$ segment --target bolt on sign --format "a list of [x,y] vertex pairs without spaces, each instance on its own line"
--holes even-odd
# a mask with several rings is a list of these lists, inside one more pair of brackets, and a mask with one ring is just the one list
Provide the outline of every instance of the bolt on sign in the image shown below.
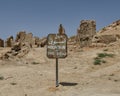
[[65,34],[60,35],[62,34],[49,34],[47,38],[47,57],[50,58],[63,58],[67,57],[67,35]]

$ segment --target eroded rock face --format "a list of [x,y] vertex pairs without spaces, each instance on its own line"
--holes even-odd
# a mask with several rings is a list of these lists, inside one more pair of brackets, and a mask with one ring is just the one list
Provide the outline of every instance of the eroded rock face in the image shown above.
[[104,27],[96,33],[97,34],[93,37],[92,41],[92,45],[95,45],[93,44],[97,45],[97,48],[99,44],[106,45],[106,46],[110,46],[114,44],[118,44],[120,40],[120,20],[118,20],[114,22],[109,25]]
[[[30,52],[31,48],[40,47],[44,47],[47,43],[47,39],[46,37],[41,39],[38,37],[33,37],[33,34],[31,33],[26,33],[25,31],[21,31],[23,32],[19,32],[16,36],[16,38],[14,41],[13,36],[9,36],[11,37],[7,38],[6,43],[6,47],[11,47],[11,49],[7,52],[3,53],[0,57],[0,58],[4,60],[5,59],[9,59],[13,58],[11,59],[20,58],[24,56],[29,53],[29,50]],[[1,38],[0,41],[1,46],[5,46],[3,45],[4,43],[2,39]]]
[[14,60],[15,57],[19,57],[20,58],[26,55],[30,50],[35,43],[35,39],[33,39],[33,37],[32,33],[25,34],[27,33],[25,32],[19,32],[16,37],[15,41],[13,40],[13,36],[9,37],[6,41],[6,47],[11,47],[11,50],[10,50],[4,54],[2,54],[4,55],[0,57],[3,59],[8,59],[13,58]]
[[114,42],[118,41],[117,40],[117,36],[115,35],[95,35],[92,40],[93,43],[101,43],[108,44]]
[[34,38],[36,47],[39,47],[40,45],[40,38],[36,36]]
[[47,45],[47,38],[45,36],[42,40],[41,38],[40,45],[41,47],[45,47],[43,46]]
[[22,33],[22,31],[18,33],[17,33],[16,37],[15,42],[23,42],[25,40],[26,32],[24,30]]
[[9,36],[5,42],[5,47],[12,47],[14,43],[14,39],[13,36],[10,36],[10,38]]
[[93,37],[96,33],[96,22],[92,20],[82,20],[80,25],[77,31],[77,41],[79,41],[80,45],[80,47],[87,47],[91,45],[92,43],[92,39]]
[[0,39],[0,47],[4,47],[4,40]]
[[16,58],[21,58],[25,56],[27,54],[28,54],[31,48],[29,44],[30,43],[25,42],[27,43],[23,43],[21,44],[20,42],[16,42],[13,46],[12,48],[11,46],[11,50],[10,50],[5,53],[0,57],[2,60],[9,59],[13,59],[14,60]]
[[35,45],[35,39],[33,38],[33,34],[32,33],[20,32],[19,32],[16,37],[16,41],[15,39],[16,42],[25,43],[25,42],[29,43],[30,46],[33,47],[31,46]]
[[99,47],[100,44],[105,45],[107,45],[105,47],[110,45],[116,42],[120,41],[120,34],[109,34],[111,35],[107,34],[103,34],[101,35],[100,33],[99,35],[95,35],[92,40],[92,45],[96,45],[96,47]]
[[47,38],[45,37],[41,39],[39,37],[35,36],[34,38],[32,33],[20,32],[19,32],[16,37],[16,38],[15,42],[26,43],[26,42],[32,47],[30,48],[35,47],[44,47],[47,43]]

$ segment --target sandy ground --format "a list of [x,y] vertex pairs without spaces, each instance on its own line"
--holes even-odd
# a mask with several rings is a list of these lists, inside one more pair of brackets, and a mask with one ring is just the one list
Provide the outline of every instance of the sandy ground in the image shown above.
[[[68,51],[68,56],[64,59],[59,59],[59,87],[55,87],[55,59],[50,59],[46,57],[46,48],[34,48],[36,49],[31,49],[31,50],[24,58],[18,59],[13,59],[4,61],[0,60],[0,96],[120,96],[120,51],[115,49],[108,50],[107,52],[109,52],[115,54],[115,56],[111,58],[109,57],[105,58],[106,62],[106,63],[99,65],[94,65],[94,59],[97,55],[97,53],[102,53],[105,48],[87,48],[81,49],[74,51]],[[1,54],[3,50],[4,49],[0,49]]]

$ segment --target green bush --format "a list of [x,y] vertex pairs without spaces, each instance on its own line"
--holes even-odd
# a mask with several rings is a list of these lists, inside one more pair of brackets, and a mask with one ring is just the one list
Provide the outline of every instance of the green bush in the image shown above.
[[99,53],[98,56],[99,58],[103,58],[107,56],[106,53]]
[[101,63],[106,63],[105,59],[104,61],[103,58],[108,57],[113,57],[115,55],[113,54],[104,53],[100,53],[96,55],[98,56],[94,58],[94,65],[101,65]]
[[94,64],[95,65],[101,65],[101,60],[99,59],[95,59]]
[[113,57],[115,55],[113,54],[103,53],[99,53],[98,56],[100,58],[109,57]]

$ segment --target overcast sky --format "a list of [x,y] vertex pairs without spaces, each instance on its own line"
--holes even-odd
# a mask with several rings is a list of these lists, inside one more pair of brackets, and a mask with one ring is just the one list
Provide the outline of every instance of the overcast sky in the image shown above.
[[120,0],[0,0],[0,38],[4,39],[11,35],[15,36],[17,33],[17,32],[25,30],[27,32],[32,32],[34,36],[38,36],[41,37],[46,36],[50,33],[57,33],[58,31],[59,24],[62,24],[65,29],[67,35],[69,36],[76,35],[76,31],[80,24],[80,21],[83,20],[95,20],[97,25],[97,30],[101,29],[102,27],[106,26],[111,23],[115,21],[120,19]]

